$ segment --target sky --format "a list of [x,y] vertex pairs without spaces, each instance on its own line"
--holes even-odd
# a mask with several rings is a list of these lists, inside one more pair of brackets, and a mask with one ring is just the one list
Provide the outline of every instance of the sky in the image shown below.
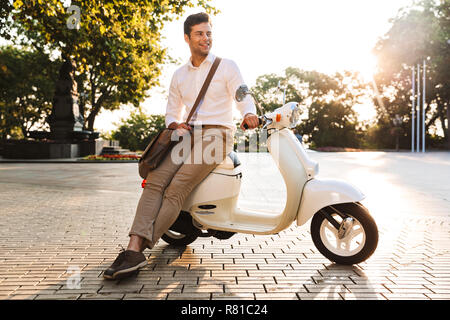
[[[245,81],[249,87],[253,86],[258,76],[269,73],[282,74],[287,67],[295,67],[306,70],[315,70],[326,73],[333,73],[337,71],[348,70],[360,71],[368,81],[377,66],[371,52],[379,37],[383,36],[390,28],[389,19],[395,17],[399,9],[410,4],[413,0],[261,0],[215,0],[211,3],[222,12],[212,18],[213,44],[211,52],[221,57],[234,60],[239,67]],[[173,72],[190,58],[189,49],[183,38],[183,23],[188,15],[202,11],[200,8],[190,8],[183,16],[165,26],[163,32],[164,38],[163,43],[168,47],[170,55],[180,61],[179,65],[164,66],[160,81],[162,87],[153,89],[149,92],[151,96],[142,105],[145,112],[151,114],[164,114],[167,101],[168,88]],[[95,126],[97,130],[108,131],[116,127],[114,123],[127,116],[134,107],[124,106],[119,110],[101,112],[96,119]],[[372,107],[367,105],[354,107],[360,115],[360,120],[369,119],[375,115]]]

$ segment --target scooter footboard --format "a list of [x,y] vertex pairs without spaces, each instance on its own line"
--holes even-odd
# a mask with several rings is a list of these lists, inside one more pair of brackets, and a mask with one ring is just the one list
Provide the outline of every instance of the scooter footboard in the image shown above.
[[341,180],[327,179],[317,179],[315,178],[308,181],[305,185],[302,194],[300,205],[297,216],[297,225],[299,226],[304,224],[317,212],[321,209],[330,205],[349,202],[357,202],[362,200],[366,197],[362,192],[352,185],[347,182]]

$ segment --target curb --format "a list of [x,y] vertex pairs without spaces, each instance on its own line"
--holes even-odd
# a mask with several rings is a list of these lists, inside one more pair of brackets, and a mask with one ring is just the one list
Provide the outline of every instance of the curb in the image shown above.
[[79,163],[77,164],[84,163],[136,163],[139,161],[131,160],[104,160],[100,161],[92,160],[32,160],[18,159],[14,159],[8,160],[0,159],[0,163],[52,163],[50,164],[59,163]]

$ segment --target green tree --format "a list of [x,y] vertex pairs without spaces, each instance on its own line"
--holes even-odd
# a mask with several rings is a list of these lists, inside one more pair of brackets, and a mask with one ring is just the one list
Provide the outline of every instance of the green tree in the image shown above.
[[[409,147],[411,139],[410,135],[411,129],[411,79],[412,67],[418,64],[422,66],[423,60],[427,58],[426,97],[426,113],[427,117],[426,128],[427,133],[432,128],[441,128],[450,148],[450,128],[446,122],[450,117],[450,45],[448,41],[450,37],[450,0],[424,0],[416,3],[399,11],[396,17],[391,20],[392,25],[389,31],[379,40],[374,49],[378,62],[379,72],[375,75],[376,88],[379,93],[374,101],[377,111],[377,118],[380,128],[392,129],[393,125],[391,121],[397,113],[404,118],[403,131],[403,147]],[[387,133],[380,131],[380,138]]]
[[9,17],[13,9],[12,2],[13,1],[7,0],[0,2],[0,36],[8,39],[10,37],[9,32],[10,32],[9,27],[11,22]]
[[314,147],[324,147],[328,146],[337,147],[346,147],[355,148],[360,147],[358,131],[356,127],[357,124],[356,115],[352,108],[341,103],[332,101],[329,102],[317,101],[311,104],[309,108],[309,117],[299,125],[298,131],[303,134],[307,134],[308,140],[306,141],[312,142]]
[[64,0],[31,0],[27,1],[15,0],[13,14],[17,36],[15,40],[31,44],[38,49],[72,59],[76,62],[77,68],[76,78],[79,92],[83,92],[88,95],[85,111],[85,117],[88,130],[94,130],[94,121],[101,109],[114,110],[122,104],[131,104],[137,107],[146,97],[148,89],[159,84],[158,79],[161,72],[161,64],[170,61],[166,48],[161,46],[161,31],[166,22],[170,21],[182,14],[186,7],[201,6],[207,11],[217,12],[208,4],[208,0],[187,1],[169,0],[117,0],[111,1],[89,0],[70,1],[75,11],[70,11],[63,6]]
[[305,141],[311,143],[317,147],[327,146],[346,147],[355,147],[359,146],[357,127],[358,123],[356,113],[353,109],[353,105],[359,102],[367,90],[367,85],[360,81],[358,74],[349,72],[337,73],[333,75],[328,75],[315,71],[306,71],[295,68],[287,68],[284,75],[280,76],[273,74],[263,75],[257,78],[256,85],[252,88],[265,111],[271,111],[281,106],[283,93],[277,88],[279,83],[281,88],[286,88],[286,102],[295,101],[300,103],[303,113],[303,120],[296,129],[305,137]]
[[39,129],[43,129],[46,125],[43,120],[50,114],[52,101],[54,92],[54,82],[57,77],[60,61],[51,61],[48,55],[38,51],[32,51],[25,49],[19,49],[9,46],[0,47],[0,137],[1,139],[26,137],[31,128],[35,126]]
[[119,141],[120,146],[134,151],[139,150],[144,150],[148,144],[157,134],[161,130],[165,127],[165,117],[161,115],[147,115],[140,110],[139,111],[131,113],[130,117],[126,119],[122,119],[121,123],[118,128],[111,133],[111,138],[115,140]]

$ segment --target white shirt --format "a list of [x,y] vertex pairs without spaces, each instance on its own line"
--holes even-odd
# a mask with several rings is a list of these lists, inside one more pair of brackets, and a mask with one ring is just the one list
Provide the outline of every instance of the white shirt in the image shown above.
[[[190,121],[191,124],[210,124],[223,125],[230,128],[235,132],[236,126],[233,120],[233,112],[232,108],[234,100],[238,109],[243,117],[248,113],[256,114],[256,108],[252,98],[248,96],[242,101],[238,103],[235,99],[235,93],[238,87],[245,83],[235,62],[228,59],[222,59],[210,84],[203,100],[197,108],[197,114],[194,114]],[[173,122],[185,122],[214,61],[215,56],[210,53],[198,67],[194,67],[190,58],[188,63],[187,63],[175,71],[171,81],[168,100],[165,117],[166,126]]]

